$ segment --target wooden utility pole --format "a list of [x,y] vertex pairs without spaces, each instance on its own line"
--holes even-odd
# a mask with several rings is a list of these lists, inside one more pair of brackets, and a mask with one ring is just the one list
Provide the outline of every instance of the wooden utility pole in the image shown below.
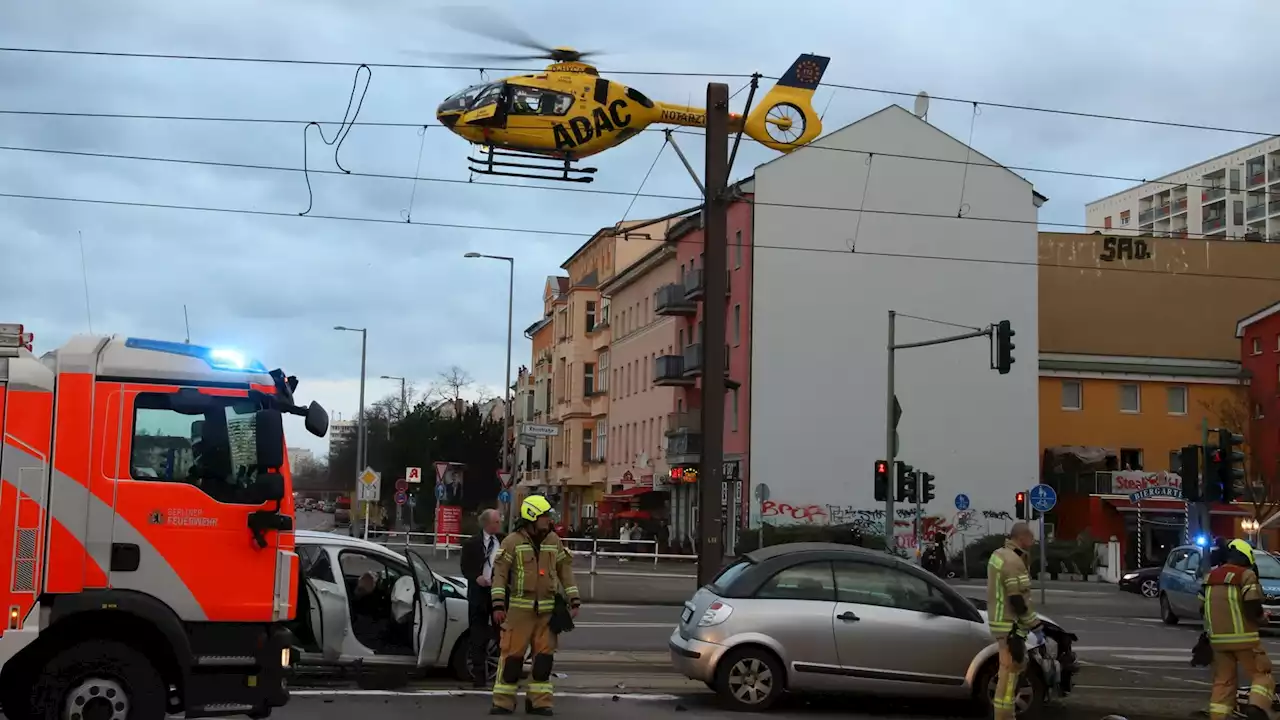
[[727,365],[726,332],[728,251],[727,247],[729,103],[729,87],[722,83],[709,83],[707,89],[704,226],[703,277],[704,290],[703,313],[701,399],[702,444],[698,479],[699,513],[698,575],[700,584],[709,583],[719,571],[724,557],[721,499],[724,485],[725,369]]

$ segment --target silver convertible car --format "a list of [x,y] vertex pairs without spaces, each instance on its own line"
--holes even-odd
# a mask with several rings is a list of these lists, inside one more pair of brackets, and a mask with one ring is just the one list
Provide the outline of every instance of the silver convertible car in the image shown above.
[[[434,573],[425,559],[410,547],[403,553],[369,541],[331,533],[296,531],[296,549],[300,563],[297,619],[293,629],[299,645],[300,666],[393,666],[424,670],[440,668],[449,669],[459,680],[471,679],[467,658],[469,637],[466,581]],[[489,681],[495,676],[497,663],[497,645],[491,642],[488,666]]]
[[[684,606],[681,621],[668,641],[673,664],[684,676],[705,682],[734,710],[764,710],[786,692],[847,692],[874,695],[952,698],[986,703],[989,711],[998,669],[997,648],[986,625],[985,613],[949,585],[914,565],[884,553],[851,546],[819,543],[795,543],[767,547],[747,554],[724,569],[712,583],[700,589]],[[1045,618],[1044,630],[1028,643],[1030,661],[1014,703],[1020,718],[1036,716],[1048,701],[1069,693],[1076,666],[1072,635]]]

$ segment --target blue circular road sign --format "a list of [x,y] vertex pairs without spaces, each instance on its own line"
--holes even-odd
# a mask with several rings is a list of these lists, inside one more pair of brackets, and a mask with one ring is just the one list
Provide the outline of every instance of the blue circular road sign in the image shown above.
[[965,494],[961,493],[956,495],[955,502],[955,506],[957,510],[962,511],[967,510],[970,506],[970,498]]
[[1029,494],[1031,507],[1035,510],[1042,513],[1047,512],[1053,508],[1056,504],[1057,497],[1056,492],[1052,487],[1042,484],[1038,484],[1030,489]]
[[437,484],[435,487],[435,495],[437,500],[443,500],[445,497],[446,489],[443,484]]
[[507,503],[511,500],[511,495],[509,491],[504,488],[499,494],[498,499],[503,503]]
[[394,499],[397,505],[404,505],[407,501],[408,497],[406,491],[397,491],[395,495]]

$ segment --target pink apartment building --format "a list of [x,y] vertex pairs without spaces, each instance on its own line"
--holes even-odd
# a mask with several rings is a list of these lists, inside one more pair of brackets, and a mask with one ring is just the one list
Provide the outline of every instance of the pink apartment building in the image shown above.
[[[664,426],[672,499],[672,523],[677,538],[695,535],[696,482],[702,435],[700,428],[703,308],[703,231],[700,213],[674,225],[668,233],[668,244],[675,247],[675,278],[655,291],[652,313],[675,320],[675,341],[672,352],[655,359],[651,376],[655,386],[676,390],[674,407]],[[730,205],[728,221],[728,296],[726,314],[726,333],[728,362],[724,444],[726,478],[737,479],[727,484],[721,498],[726,520],[726,547],[733,547],[739,530],[747,525],[749,517],[749,471],[751,339],[751,243],[752,213],[748,195]],[[743,183],[738,189],[749,191],[749,183]]]
[[664,432],[668,417],[677,406],[677,388],[654,385],[652,370],[656,358],[676,352],[676,319],[654,313],[654,297],[658,288],[677,281],[676,248],[666,242],[621,271],[599,288],[608,306],[612,334],[609,352],[609,440],[607,449],[608,491],[599,510],[600,522],[613,532],[623,520],[644,521],[672,520],[670,488],[666,481],[670,474],[664,453]]

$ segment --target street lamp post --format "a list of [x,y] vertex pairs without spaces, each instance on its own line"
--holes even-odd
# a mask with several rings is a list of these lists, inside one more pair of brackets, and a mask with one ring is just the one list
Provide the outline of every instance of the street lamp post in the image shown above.
[[[361,364],[359,394],[359,406],[357,418],[357,454],[356,461],[358,474],[367,467],[365,427],[365,395],[367,348],[367,328],[355,328],[343,326],[335,326],[334,330],[340,331],[357,332],[361,333]],[[367,502],[364,506],[364,535],[367,540],[369,518],[369,510]]]
[[401,398],[400,413],[400,420],[403,420],[407,413],[407,409],[406,378],[397,376],[382,375],[379,379],[396,380],[400,381],[401,387],[400,400]]
[[[472,259],[482,258],[507,262],[509,266],[508,307],[504,393],[504,422],[501,464],[504,471],[510,476],[512,469],[510,441],[512,432],[511,371],[514,275],[514,259],[510,257],[468,252],[463,256]],[[514,505],[514,496],[508,501],[508,515],[507,524],[510,528]]]

